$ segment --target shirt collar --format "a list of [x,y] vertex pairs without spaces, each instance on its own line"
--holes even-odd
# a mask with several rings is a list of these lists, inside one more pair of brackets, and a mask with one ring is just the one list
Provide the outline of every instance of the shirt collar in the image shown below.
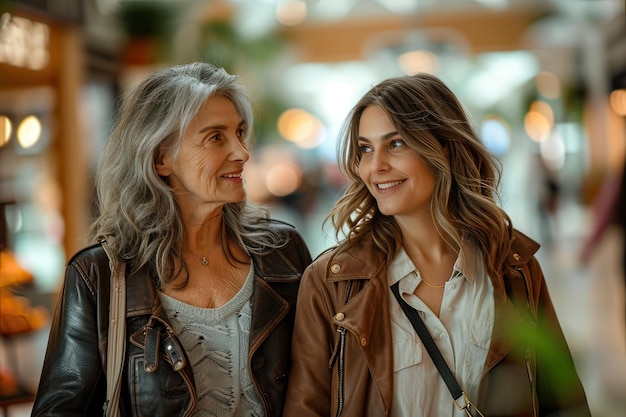
[[[461,274],[468,281],[473,283],[475,279],[476,275],[477,247],[472,241],[467,240],[463,240],[461,250],[457,258],[453,267],[453,274]],[[406,276],[412,273],[417,273],[416,268],[403,247],[402,247],[390,265],[388,273],[388,281],[391,286]]]
[[453,267],[453,271],[460,273],[470,282],[474,282],[476,275],[477,247],[473,241],[464,239],[462,243],[461,250]]

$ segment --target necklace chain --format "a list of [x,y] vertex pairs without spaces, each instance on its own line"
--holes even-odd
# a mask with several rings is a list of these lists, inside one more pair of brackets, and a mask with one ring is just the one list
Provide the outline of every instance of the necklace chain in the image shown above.
[[445,282],[444,285],[436,285],[429,282],[422,277],[422,282],[423,282],[427,285],[433,288],[445,288]]
[[187,251],[199,259],[200,259],[203,266],[207,266],[209,262],[205,256],[202,256],[198,255],[187,248],[184,249]]

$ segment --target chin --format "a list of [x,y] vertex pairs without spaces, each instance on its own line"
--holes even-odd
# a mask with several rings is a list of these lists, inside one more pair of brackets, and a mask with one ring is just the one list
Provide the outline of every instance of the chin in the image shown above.
[[386,216],[392,216],[398,213],[394,209],[393,208],[385,207],[381,207],[379,206],[378,208],[381,214],[382,214]]

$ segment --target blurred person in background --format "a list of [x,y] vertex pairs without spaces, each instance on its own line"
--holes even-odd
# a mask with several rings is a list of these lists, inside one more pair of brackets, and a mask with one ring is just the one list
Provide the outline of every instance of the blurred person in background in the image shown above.
[[[619,271],[624,283],[624,288],[626,288],[626,166],[622,166],[621,173],[611,174],[604,181],[593,203],[592,212],[593,212],[592,223],[590,234],[584,243],[581,254],[581,260],[584,262],[590,262],[593,256],[610,229],[614,229],[618,232],[619,240],[617,243],[621,247],[619,263]],[[624,317],[626,318],[626,309]]]
[[107,383],[107,334],[109,323],[110,268],[107,253],[126,266],[126,318],[125,351],[119,405],[120,415],[169,416],[208,415],[231,416],[281,416],[286,387],[295,303],[301,274],[312,259],[302,238],[293,227],[268,218],[267,212],[246,202],[242,173],[249,156],[248,143],[253,121],[250,99],[239,78],[207,63],[195,63],[158,70],[124,96],[118,118],[104,152],[96,178],[99,212],[92,229],[93,244],[70,258],[54,319],[32,416],[102,415]]
[[[350,183],[326,219],[331,222],[340,241],[337,246],[320,255],[304,273],[300,289],[293,340],[292,363],[284,415],[288,417],[323,416],[463,416],[467,415],[506,416],[590,416],[587,400],[554,309],[541,268],[534,255],[540,245],[513,228],[510,217],[496,204],[501,167],[481,142],[457,98],[442,81],[432,75],[422,74],[386,80],[373,87],[355,106],[347,119],[339,150],[339,165]],[[419,316],[465,396],[453,397],[443,379],[400,303]]]

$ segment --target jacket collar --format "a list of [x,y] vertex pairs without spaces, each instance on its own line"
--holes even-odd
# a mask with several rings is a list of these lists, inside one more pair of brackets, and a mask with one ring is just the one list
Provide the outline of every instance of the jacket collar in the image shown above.
[[[330,257],[327,267],[326,275],[330,282],[336,282],[348,280],[369,279],[380,276],[385,267],[385,255],[380,252],[374,245],[371,239],[362,239],[354,248],[349,251],[341,251],[338,247],[324,255]],[[530,261],[539,248],[539,244],[519,231],[514,229],[511,244],[511,249],[507,257],[507,261],[512,268],[520,267]],[[503,286],[497,286],[503,289],[504,290]]]
[[327,270],[325,275],[330,282],[338,282],[352,280],[368,280],[377,279],[384,275],[386,280],[386,265],[384,255],[374,245],[372,239],[363,239],[354,247],[348,251],[343,251],[339,248],[336,248],[322,256],[330,256],[329,262],[326,263]]

